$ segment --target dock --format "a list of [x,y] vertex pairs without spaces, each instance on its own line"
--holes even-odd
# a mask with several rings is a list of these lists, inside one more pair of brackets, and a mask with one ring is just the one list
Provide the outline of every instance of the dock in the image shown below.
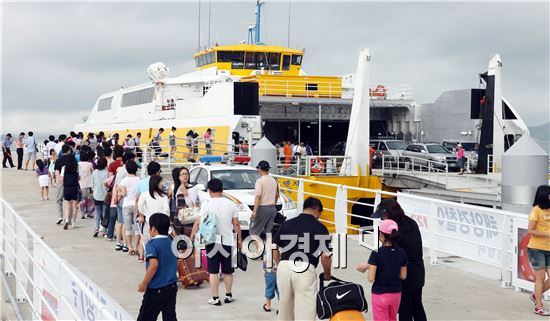
[[[93,219],[78,220],[76,229],[64,231],[60,225],[56,225],[57,213],[55,201],[51,197],[56,193],[52,187],[49,201],[41,201],[38,192],[38,182],[32,171],[18,171],[14,169],[1,169],[1,197],[8,202],[25,221],[55,252],[96,283],[122,306],[131,315],[137,318],[142,296],[137,291],[137,286],[145,272],[145,265],[136,262],[136,258],[114,250],[114,243],[101,238],[92,238]],[[456,257],[440,257],[439,264],[434,266],[429,264],[425,250],[426,276],[426,284],[423,291],[424,304],[429,320],[539,320],[540,318],[532,313],[532,304],[527,294],[499,287],[498,270]],[[267,313],[262,310],[264,288],[263,273],[261,269],[261,262],[249,261],[248,272],[236,271],[233,292],[236,302],[219,307],[207,305],[207,301],[210,296],[210,290],[207,283],[196,289],[179,289],[177,301],[177,314],[179,320],[277,320],[275,312]],[[363,285],[370,306],[370,286],[365,275],[356,271],[355,267],[358,262],[367,260],[371,252],[354,241],[348,241],[348,269],[334,269],[333,275],[348,281],[358,282]],[[372,320],[370,308],[365,319]],[[273,311],[276,311],[276,299],[273,304]]]

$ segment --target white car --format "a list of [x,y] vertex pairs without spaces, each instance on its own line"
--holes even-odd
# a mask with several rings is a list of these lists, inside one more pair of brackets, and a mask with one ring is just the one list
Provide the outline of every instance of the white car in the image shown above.
[[[254,207],[254,198],[255,200],[254,190],[256,181],[260,176],[256,169],[252,167],[236,165],[235,166],[219,165],[199,165],[190,170],[190,178],[191,184],[199,186],[199,198],[201,203],[210,197],[206,189],[207,182],[213,178],[219,179],[223,182],[224,196],[237,204],[238,212],[238,219],[242,230],[249,230],[251,213]],[[289,197],[280,190],[280,196],[276,205],[276,209],[288,219],[294,218],[298,215],[296,203]]]

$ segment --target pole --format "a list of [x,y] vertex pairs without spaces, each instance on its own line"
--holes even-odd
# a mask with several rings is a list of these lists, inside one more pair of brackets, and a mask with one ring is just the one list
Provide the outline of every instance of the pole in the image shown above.
[[321,156],[321,136],[322,130],[321,123],[322,119],[321,114],[321,105],[319,105],[318,114],[318,151],[318,155]]
[[201,29],[200,31],[201,25],[201,1],[199,0],[198,3],[198,49],[196,50],[200,51],[201,49],[200,39],[201,33]]
[[209,0],[208,5],[208,39],[207,37],[208,41],[207,46],[210,47],[210,41],[211,19],[211,0]]
[[288,28],[287,43],[287,47],[290,47],[290,43],[291,29],[291,4],[290,0],[289,0],[288,5]]
[[301,141],[301,117],[299,117],[298,120],[298,143],[302,142]]

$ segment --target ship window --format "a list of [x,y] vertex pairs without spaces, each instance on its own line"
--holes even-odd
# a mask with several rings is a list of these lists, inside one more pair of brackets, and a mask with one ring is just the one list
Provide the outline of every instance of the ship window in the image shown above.
[[97,111],[102,111],[109,110],[111,109],[111,105],[113,98],[114,97],[108,97],[99,100],[97,106]]
[[283,55],[283,60],[282,69],[285,70],[289,70],[290,68],[290,56],[288,55]]
[[280,70],[280,53],[267,53],[268,57],[269,69],[272,70]]
[[317,91],[318,89],[318,84],[307,83],[306,86],[306,90],[309,91]]
[[217,58],[218,62],[231,62],[232,64],[231,68],[234,69],[243,69],[244,65],[244,52],[238,51],[218,51]]
[[205,65],[211,64],[214,63],[214,52],[209,52],[211,53],[208,53],[204,55],[205,57]]
[[267,59],[267,54],[262,52],[246,52],[245,59],[245,69],[256,69],[258,70],[263,68],[267,69],[268,68]]
[[196,58],[194,59],[196,64],[196,67],[200,67],[199,61],[198,57],[194,57]]
[[148,103],[152,102],[155,90],[154,87],[147,88],[123,94],[121,106],[126,107]]
[[301,65],[302,61],[302,57],[304,56],[301,55],[292,55],[292,65]]
[[204,55],[200,55],[199,57],[198,55],[199,65],[199,66],[203,66],[204,64]]

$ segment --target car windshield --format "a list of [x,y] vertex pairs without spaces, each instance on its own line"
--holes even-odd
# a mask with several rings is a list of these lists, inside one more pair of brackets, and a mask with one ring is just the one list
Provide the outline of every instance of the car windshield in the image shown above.
[[450,151],[448,149],[441,145],[428,145],[426,146],[427,148],[429,153],[450,153]]
[[469,152],[474,151],[475,151],[475,147],[476,143],[461,143],[462,147],[463,145],[464,150]]
[[211,171],[212,178],[220,179],[223,183],[223,188],[226,190],[231,190],[254,189],[256,181],[259,177],[259,175],[256,170],[248,169],[244,169],[242,170],[215,170]]
[[405,150],[408,144],[404,142],[396,141],[390,141],[386,142],[387,145],[389,150]]

